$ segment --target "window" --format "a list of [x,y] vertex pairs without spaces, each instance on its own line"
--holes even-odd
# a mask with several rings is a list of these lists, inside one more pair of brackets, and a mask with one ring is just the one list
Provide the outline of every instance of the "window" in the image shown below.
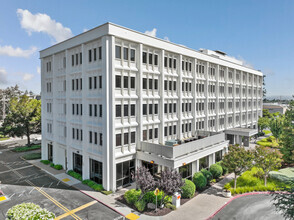
[[143,63],[145,63],[146,65],[147,61],[147,53],[145,52],[143,52]]
[[97,134],[98,136],[97,132],[94,132],[94,144],[98,145],[97,144],[98,142],[98,138]]
[[74,79],[72,79],[72,89],[74,92]]
[[172,68],[172,58],[169,58],[169,68]]
[[147,104],[143,104],[143,115],[147,115]]
[[72,128],[72,139],[75,139],[75,130],[76,129]]
[[89,89],[92,89],[92,77],[89,77]]
[[131,49],[130,59],[131,61],[135,61],[135,50],[133,49]]
[[149,79],[149,89],[153,89],[152,82],[153,84],[153,80],[151,79]]
[[124,47],[123,50],[124,60],[128,60],[128,48]]
[[80,90],[82,90],[82,78],[80,78]]
[[98,60],[97,59],[97,52],[96,48],[94,48],[93,53],[94,57],[94,61]]
[[89,143],[92,143],[92,131],[89,131]]
[[125,117],[128,116],[128,112],[129,106],[128,105],[124,105],[124,115]]
[[154,131],[154,138],[158,138],[158,128],[155,128]]
[[97,104],[95,104],[94,107],[94,116],[97,117]]
[[121,117],[121,105],[116,105],[116,117]]
[[131,89],[135,89],[135,77],[131,77]]
[[164,67],[167,67],[167,57],[164,57]]
[[80,53],[80,64],[82,64],[82,53]]
[[102,105],[99,105],[99,117],[102,117]]
[[149,129],[149,139],[152,139],[153,137],[153,130],[151,129]]
[[154,114],[158,114],[158,104],[155,104],[154,107]]
[[144,141],[147,140],[147,130],[143,130],[143,139]]
[[121,134],[116,134],[116,146],[121,146]]
[[154,65],[157,66],[158,64],[158,55],[156,53],[154,56]]
[[155,79],[154,82],[154,89],[157,90],[158,88],[158,79]]
[[79,62],[78,58],[78,54],[76,54],[76,65],[78,65],[78,60]]
[[97,77],[95,75],[93,79],[94,79],[94,89],[97,89]]
[[99,52],[99,60],[103,59],[102,58],[102,47],[101,46],[98,48]]
[[116,83],[116,88],[121,88],[121,76],[116,75],[115,79]]
[[128,76],[124,76],[124,88],[128,88]]
[[99,145],[102,146],[103,144],[103,134],[101,133],[99,133]]
[[76,79],[76,90],[80,89],[79,88],[79,81],[80,80]]
[[164,136],[167,136],[167,127],[164,127]]
[[153,114],[153,105],[151,104],[149,104],[149,114]]
[[135,104],[132,104],[131,107],[131,116],[135,116]]
[[101,90],[102,86],[102,76],[99,76],[99,87]]
[[124,133],[124,145],[129,144],[129,133]]
[[135,143],[136,132],[131,132],[131,143]]
[[89,56],[89,62],[93,61],[92,60],[92,50],[87,51],[89,52],[88,58]]
[[74,55],[72,55],[72,66],[74,66]]
[[143,89],[147,89],[147,79],[145,78],[143,78]]
[[152,64],[153,62],[152,63],[153,59],[153,54],[149,53],[149,64]]
[[121,59],[121,46],[117,46],[116,44],[115,49],[115,56],[117,59]]
[[102,169],[103,171],[103,165],[102,163],[92,159],[90,159],[90,179],[98,184],[102,184],[103,180],[103,174]]
[[174,63],[174,64],[173,68],[176,69],[176,59],[173,59]]

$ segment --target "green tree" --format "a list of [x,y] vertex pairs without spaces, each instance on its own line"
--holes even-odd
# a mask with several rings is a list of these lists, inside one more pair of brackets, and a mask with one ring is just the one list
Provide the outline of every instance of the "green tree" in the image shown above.
[[265,117],[260,117],[258,120],[258,127],[260,131],[262,131],[267,128],[269,127],[269,118]]
[[243,173],[243,172],[252,167],[252,163],[254,155],[251,151],[247,151],[244,147],[232,146],[229,147],[229,152],[225,155],[222,161],[223,165],[228,168],[229,173],[234,173],[234,189],[236,189],[237,177]]
[[294,163],[294,122],[294,101],[293,99],[290,103],[289,107],[285,114],[285,119],[283,125],[282,133],[281,138],[281,146],[280,150],[283,155],[283,158],[284,162],[291,164]]
[[34,99],[30,99],[27,95],[23,95],[18,98],[12,98],[10,102],[10,106],[9,111],[5,119],[1,129],[5,135],[21,137],[25,135],[27,138],[27,145],[30,146],[30,136],[32,133],[36,133],[41,131],[41,101]]
[[272,118],[273,117],[271,113],[270,113],[268,109],[263,109],[263,117],[270,118]]
[[280,138],[282,133],[283,126],[282,128],[283,124],[283,120],[282,117],[275,117],[270,120],[269,126],[272,133],[275,138],[276,138],[277,141],[277,143]]
[[273,170],[277,169],[282,166],[281,165],[282,159],[281,161],[281,156],[278,150],[274,149],[272,149],[262,146],[257,146],[254,153],[255,157],[254,162],[255,160],[255,165],[263,170],[264,183],[265,187],[267,183],[267,179],[269,175],[269,172]]

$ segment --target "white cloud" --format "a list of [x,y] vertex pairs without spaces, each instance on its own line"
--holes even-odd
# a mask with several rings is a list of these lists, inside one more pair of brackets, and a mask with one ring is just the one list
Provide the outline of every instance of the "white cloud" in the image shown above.
[[11,47],[13,46],[0,46],[0,55],[3,55],[15,57],[23,57],[27,58],[29,57],[37,51],[37,47],[31,47],[30,49],[24,50],[18,47],[16,48]]
[[30,36],[33,32],[41,32],[45,33],[54,38],[56,42],[60,42],[69,38],[73,36],[73,35],[70,28],[64,27],[61,23],[54,21],[56,20],[51,19],[51,17],[46,14],[36,13],[38,14],[32,14],[30,11],[21,9],[17,9],[17,14],[20,20],[21,26],[21,27],[27,31]]
[[37,68],[37,73],[40,74],[41,74],[41,70],[39,66]]
[[165,35],[164,40],[170,42],[169,38],[166,36]]
[[0,85],[6,85],[8,82],[7,77],[7,73],[5,69],[4,68],[0,68]]
[[34,76],[33,74],[32,74],[27,73],[23,74],[23,79],[24,81],[28,81],[32,79]]
[[149,30],[145,31],[145,34],[153,37],[157,37],[156,36],[157,29],[155,28],[154,27],[151,31],[147,31]]

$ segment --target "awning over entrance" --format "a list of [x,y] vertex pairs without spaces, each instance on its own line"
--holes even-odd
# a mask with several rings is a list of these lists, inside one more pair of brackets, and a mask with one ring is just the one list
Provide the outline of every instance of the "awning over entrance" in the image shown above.
[[226,130],[225,131],[226,134],[234,135],[238,135],[248,137],[250,137],[258,133],[258,130],[257,129],[245,128],[234,128]]

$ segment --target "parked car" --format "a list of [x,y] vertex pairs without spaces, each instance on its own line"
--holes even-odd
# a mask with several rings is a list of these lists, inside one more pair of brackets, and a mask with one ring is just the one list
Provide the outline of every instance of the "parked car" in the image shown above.
[[31,144],[36,145],[42,144],[41,143],[41,137],[37,138],[34,138],[31,143]]

